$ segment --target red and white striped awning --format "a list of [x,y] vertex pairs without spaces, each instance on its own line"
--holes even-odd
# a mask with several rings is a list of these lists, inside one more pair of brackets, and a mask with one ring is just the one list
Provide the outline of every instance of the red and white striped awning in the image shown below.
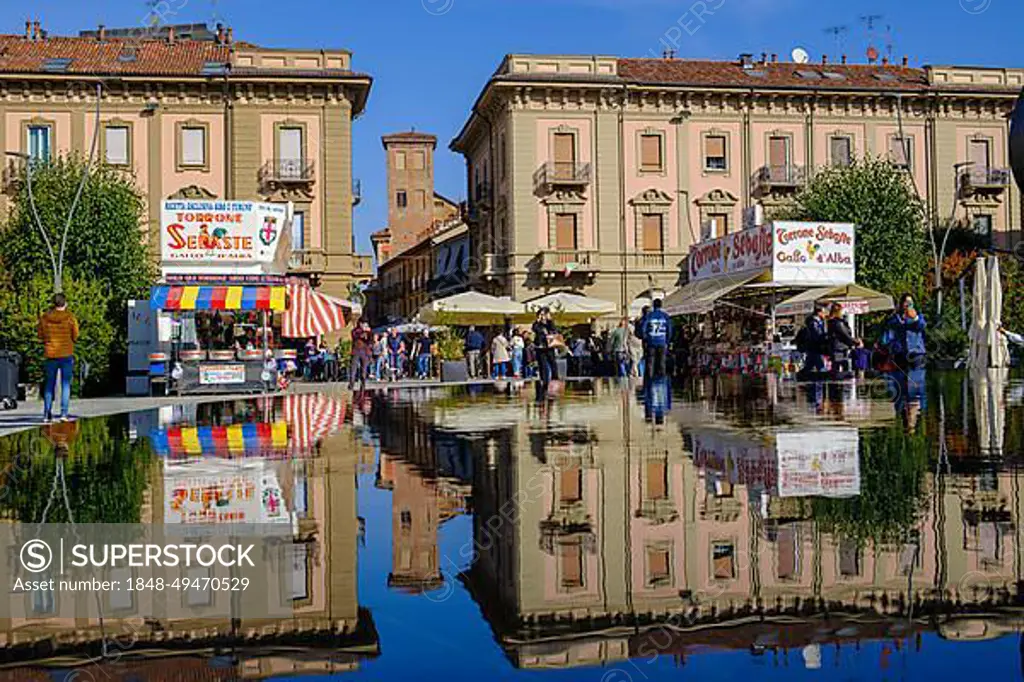
[[349,302],[313,290],[305,280],[291,279],[286,287],[289,300],[284,316],[282,327],[282,336],[286,338],[311,338],[344,328],[347,321],[360,312],[359,307]]
[[314,393],[308,394],[292,394],[284,396],[284,415],[289,427],[288,448],[294,453],[308,452],[320,441],[339,430],[344,426],[347,407],[346,402],[340,397]]

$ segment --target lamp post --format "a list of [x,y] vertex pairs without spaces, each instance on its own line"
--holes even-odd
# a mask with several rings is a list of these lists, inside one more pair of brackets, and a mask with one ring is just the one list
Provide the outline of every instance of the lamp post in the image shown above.
[[55,292],[62,290],[61,274],[54,248],[47,232],[42,225],[35,203],[32,180],[35,163],[30,154],[22,152],[7,150],[4,155],[22,160],[25,165],[25,170],[27,189],[32,216],[32,218],[42,237],[51,261]]
[[941,318],[943,303],[942,278],[942,265],[946,245],[956,217],[956,211],[959,203],[960,175],[962,169],[969,168],[974,165],[973,161],[953,163],[953,181],[954,189],[950,216],[946,226],[945,231],[936,256],[934,279],[937,295],[936,301],[937,305],[937,316]]

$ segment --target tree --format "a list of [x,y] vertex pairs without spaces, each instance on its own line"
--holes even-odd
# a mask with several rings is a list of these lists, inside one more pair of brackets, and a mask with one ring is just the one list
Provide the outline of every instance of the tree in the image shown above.
[[849,222],[857,225],[855,257],[858,283],[896,296],[903,292],[920,290],[927,272],[929,249],[924,220],[924,209],[904,171],[885,160],[870,158],[856,161],[848,167],[826,167],[817,172],[791,205],[781,210],[776,218],[781,219],[832,222]]
[[[37,326],[40,315],[50,307],[53,294],[53,283],[50,270],[43,269],[25,281],[18,283],[0,281],[0,347],[21,353],[27,378],[30,383],[40,383],[43,378],[43,346],[37,335]],[[91,369],[85,388],[77,381],[74,386],[79,392],[89,388],[99,388],[105,385],[108,378],[111,351],[115,338],[115,329],[109,317],[109,300],[104,284],[98,281],[81,280],[65,276],[63,289],[70,309],[79,321],[80,337],[75,348],[76,370],[80,370],[84,361]]]
[[[64,264],[66,277],[100,283],[108,302],[108,314],[119,332],[126,332],[125,302],[129,299],[145,297],[156,276],[155,266],[140,229],[146,219],[144,200],[131,173],[99,164],[90,171],[68,232]],[[27,164],[8,218],[0,233],[0,257],[17,290],[20,283],[30,281],[38,273],[52,273],[52,268],[46,245],[33,216],[26,181]],[[88,160],[76,154],[57,157],[49,163],[33,163],[31,167],[33,194],[40,220],[52,243],[59,244],[66,220]],[[118,346],[123,349],[126,333],[118,334]]]

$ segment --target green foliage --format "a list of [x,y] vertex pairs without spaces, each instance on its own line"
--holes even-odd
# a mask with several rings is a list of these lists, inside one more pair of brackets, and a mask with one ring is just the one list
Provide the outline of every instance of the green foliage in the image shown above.
[[464,340],[455,329],[451,327],[447,327],[434,333],[435,340],[438,354],[442,360],[449,361],[456,361],[464,359]]
[[927,274],[929,250],[924,224],[924,209],[914,192],[905,172],[884,160],[871,158],[856,161],[850,167],[826,167],[817,172],[791,205],[776,213],[774,219],[849,222],[857,224],[856,251],[857,281],[864,285],[895,296],[905,291],[919,292]]
[[[0,347],[20,352],[27,379],[32,384],[43,380],[43,346],[37,334],[39,317],[50,308],[53,294],[53,284],[49,273],[39,273],[16,285],[0,284]],[[65,277],[64,289],[69,309],[79,321],[80,336],[75,346],[76,376],[83,360],[88,363],[90,370],[87,384],[84,388],[76,381],[73,385],[75,391],[79,394],[102,388],[109,372],[109,350],[115,338],[115,329],[109,317],[109,299],[102,283]]]
[[1002,321],[1006,328],[1019,333],[1024,333],[1024,263],[1018,258],[1005,256],[1000,258],[1000,267],[1003,278],[1003,300]]
[[925,504],[926,490],[925,476],[929,461],[929,445],[925,434],[907,433],[900,425],[888,428],[862,431],[860,450],[860,496],[846,499],[814,499],[812,512],[824,531],[863,543],[869,540],[879,543],[889,543],[902,541],[916,524]]

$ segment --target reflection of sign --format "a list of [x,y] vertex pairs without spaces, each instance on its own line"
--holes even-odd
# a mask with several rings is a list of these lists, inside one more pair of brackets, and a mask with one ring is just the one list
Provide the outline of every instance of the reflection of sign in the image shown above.
[[778,432],[776,442],[779,473],[779,496],[784,497],[805,497],[810,496],[833,497],[845,497],[856,496],[860,493],[858,433],[855,428],[843,429],[824,429],[794,433]]
[[163,202],[161,217],[161,258],[165,263],[180,264],[269,263],[273,261],[280,232],[280,226],[285,223],[287,207],[283,205],[253,202],[198,201],[188,200],[168,200]]
[[236,364],[230,365],[202,365],[199,369],[199,381],[201,385],[211,385],[240,384],[245,383],[245,365]]
[[260,461],[242,464],[204,461],[197,461],[180,465],[168,465],[164,477],[164,493],[165,497],[164,522],[170,524],[253,523],[270,523],[289,522],[290,518],[276,474]]
[[154,317],[156,313],[151,308],[147,301],[139,301],[129,300],[128,305],[128,372],[148,371],[149,365],[148,355],[156,350],[157,340],[156,332],[157,326]]

